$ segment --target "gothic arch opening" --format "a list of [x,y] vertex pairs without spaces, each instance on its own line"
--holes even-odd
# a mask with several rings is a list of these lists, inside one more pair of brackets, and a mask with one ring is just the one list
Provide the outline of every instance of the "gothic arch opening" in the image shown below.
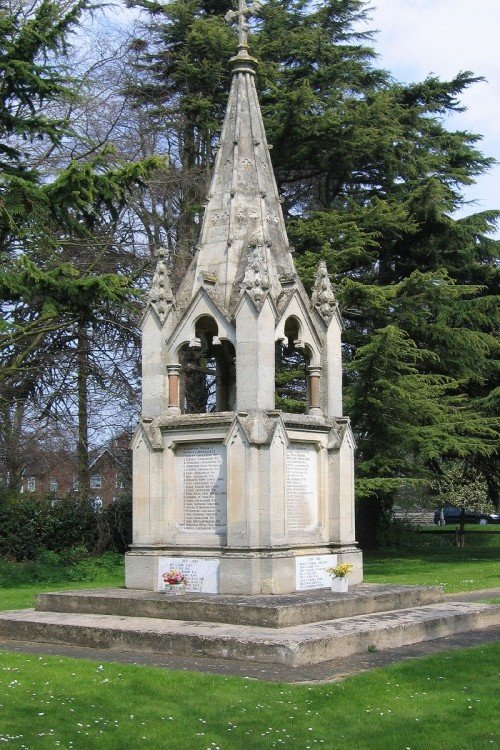
[[209,316],[202,316],[196,323],[194,340],[182,346],[179,352],[180,374],[180,407],[182,413],[209,413],[234,410],[236,393],[235,372],[235,352],[231,342],[219,340],[217,323]]
[[308,350],[300,340],[300,324],[296,317],[291,316],[285,322],[285,339],[276,343],[275,354],[275,402],[276,408],[290,413],[307,413],[309,405],[309,393],[307,369],[310,361]]

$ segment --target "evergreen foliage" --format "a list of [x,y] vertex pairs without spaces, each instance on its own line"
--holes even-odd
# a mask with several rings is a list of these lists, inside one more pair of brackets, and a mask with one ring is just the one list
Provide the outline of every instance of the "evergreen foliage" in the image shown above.
[[[103,217],[116,218],[131,188],[141,183],[162,162],[156,157],[141,163],[109,167],[109,155],[104,151],[85,162],[72,160],[48,181],[30,163],[29,145],[36,140],[57,144],[72,132],[68,119],[50,115],[51,111],[75,98],[74,82],[66,75],[60,58],[53,58],[66,52],[68,35],[77,26],[80,14],[91,6],[89,0],[79,0],[69,3],[58,0],[37,0],[29,5],[20,0],[0,9],[0,27],[3,32],[0,50],[0,70],[2,74],[0,105],[0,256],[4,264],[0,281],[0,294],[5,306],[24,300],[32,308],[39,308],[41,319],[50,318],[63,312],[84,317],[90,315],[100,299],[119,302],[128,281],[111,275],[100,279],[98,271],[83,280],[81,260],[71,260],[70,240],[92,242],[103,225]],[[17,321],[4,309],[4,327],[8,322],[15,330]]]
[[88,0],[80,0],[66,4],[53,0],[39,0],[29,6],[21,0],[0,7],[0,68],[1,82],[0,115],[0,252],[5,253],[6,246],[16,233],[20,233],[29,213],[31,221],[48,216],[49,202],[41,186],[37,172],[29,163],[29,144],[36,140],[46,140],[54,144],[59,143],[69,128],[64,119],[50,116],[46,105],[54,102],[63,103],[71,98],[72,92],[69,82],[60,67],[51,62],[54,54],[65,51],[67,34],[74,28],[82,11],[89,6]]
[[275,407],[289,413],[306,413],[307,409],[306,378],[306,362],[304,356],[295,350],[291,350],[283,344],[276,344],[276,372],[275,376],[276,390]]
[[90,553],[101,554],[107,551],[126,552],[132,540],[132,507],[131,496],[125,494],[115,502],[103,509],[95,509],[85,496],[74,494],[64,498],[58,498],[53,495],[43,496],[20,494],[0,489],[0,559],[18,561],[41,559],[49,553],[69,557],[71,553],[81,557]]
[[[345,322],[346,400],[358,441],[359,534],[366,543],[391,507],[396,489],[407,483],[427,482],[457,456],[487,479],[492,501],[499,503],[496,466],[498,439],[496,375],[498,315],[498,242],[490,237],[500,214],[491,210],[456,219],[452,214],[464,205],[463,190],[493,163],[479,151],[480,135],[446,129],[446,115],[461,110],[461,94],[481,79],[465,70],[447,82],[432,76],[412,84],[395,83],[387,72],[376,68],[370,33],[356,31],[369,10],[364,0],[267,0],[250,30],[250,52],[260,60],[257,76],[264,118],[292,243],[296,246],[296,263],[305,285],[311,287],[318,261],[324,258],[334,279]],[[227,10],[226,0],[176,0],[163,4],[140,0],[134,3],[150,13],[144,37],[136,41],[137,64],[135,79],[129,90],[136,103],[163,124],[178,170],[197,174],[196,190],[182,193],[180,213],[192,222],[189,233],[181,222],[178,229],[193,247],[205,177],[213,156],[229,81],[228,59],[237,42],[222,18]],[[171,256],[186,251],[179,234]]]
[[86,548],[92,544],[96,530],[95,515],[89,503],[80,501],[77,497],[68,498],[55,503],[53,496],[43,499],[39,497],[16,495],[12,493],[1,499],[0,504],[1,531],[0,536],[0,556],[14,560],[33,559],[45,549],[57,552],[78,546]]
[[[59,407],[72,412],[78,421],[78,472],[82,488],[88,488],[89,438],[89,392],[91,383],[121,389],[127,399],[131,384],[123,385],[123,374],[117,361],[125,350],[129,357],[138,335],[129,331],[135,327],[136,267],[124,261],[117,247],[116,226],[132,191],[140,189],[155,170],[165,163],[155,155],[138,162],[120,159],[110,145],[84,149],[87,155],[77,159],[78,148],[65,150],[65,144],[78,141],[78,124],[71,121],[72,109],[79,101],[78,81],[69,74],[68,40],[79,24],[82,14],[92,9],[92,0],[33,0],[13,0],[0,8],[0,95],[0,407],[8,422],[12,411],[23,412],[27,403],[36,404],[41,420],[58,413]],[[1,456],[12,487],[19,487],[22,465],[9,436],[10,455]],[[20,437],[22,431],[5,424],[5,430]]]

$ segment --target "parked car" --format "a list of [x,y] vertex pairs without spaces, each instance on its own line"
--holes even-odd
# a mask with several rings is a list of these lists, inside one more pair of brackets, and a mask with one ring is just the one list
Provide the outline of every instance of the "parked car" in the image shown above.
[[[478,524],[482,525],[489,524],[500,523],[500,514],[481,513],[473,510],[465,509],[465,523],[470,524]],[[444,520],[446,524],[451,523],[460,523],[462,510],[461,508],[449,507],[444,507]],[[434,523],[439,525],[441,514],[441,510],[437,509],[434,514]]]

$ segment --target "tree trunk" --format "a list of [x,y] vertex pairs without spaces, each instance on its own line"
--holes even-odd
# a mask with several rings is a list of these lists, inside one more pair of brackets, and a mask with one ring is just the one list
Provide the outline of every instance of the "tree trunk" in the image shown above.
[[87,499],[89,495],[89,454],[88,431],[88,382],[89,360],[89,335],[85,324],[79,322],[77,329],[77,383],[78,419],[77,464],[78,488],[82,498]]
[[16,491],[21,490],[22,480],[22,473],[26,460],[22,447],[22,440],[21,435],[25,408],[22,402],[16,401],[12,406],[8,405],[3,406],[1,414],[2,422],[2,433],[0,440],[3,456],[3,466],[6,476],[6,483],[9,488]]

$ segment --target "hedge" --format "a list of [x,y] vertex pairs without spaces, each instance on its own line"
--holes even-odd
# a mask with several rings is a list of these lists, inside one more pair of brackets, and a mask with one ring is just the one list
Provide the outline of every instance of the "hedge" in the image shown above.
[[131,501],[129,497],[123,497],[103,510],[94,508],[90,502],[81,498],[76,494],[65,498],[45,497],[12,493],[4,490],[0,495],[0,557],[17,561],[35,559],[45,550],[59,553],[76,547],[85,549],[91,553],[101,553],[107,551],[125,552],[131,541]]

